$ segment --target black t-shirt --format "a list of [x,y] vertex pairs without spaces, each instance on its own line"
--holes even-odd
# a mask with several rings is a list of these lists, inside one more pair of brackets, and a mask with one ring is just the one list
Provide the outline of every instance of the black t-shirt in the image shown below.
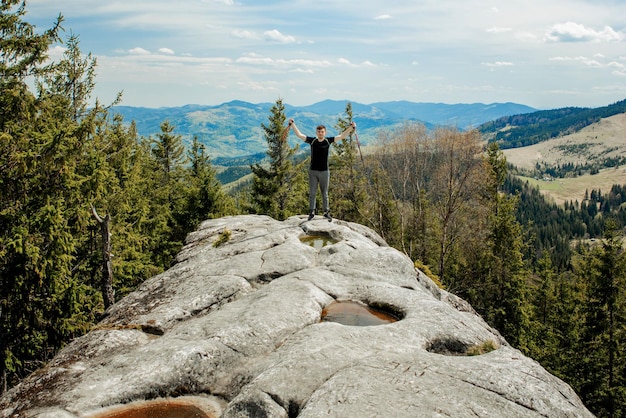
[[328,160],[330,145],[332,143],[335,141],[335,137],[327,137],[322,141],[317,140],[317,138],[307,136],[305,142],[311,145],[311,158],[310,169],[318,171],[326,171],[329,169],[328,164]]

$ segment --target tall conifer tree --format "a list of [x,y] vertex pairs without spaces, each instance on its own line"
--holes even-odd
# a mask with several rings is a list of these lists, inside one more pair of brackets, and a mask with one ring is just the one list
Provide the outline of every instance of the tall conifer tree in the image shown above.
[[582,270],[588,283],[585,308],[585,324],[580,346],[579,364],[582,369],[580,388],[581,396],[587,405],[598,415],[612,417],[624,416],[626,412],[626,376],[625,378],[626,362],[624,354],[626,347],[626,333],[624,326],[626,318],[626,257],[623,249],[622,238],[613,219],[609,219],[606,223],[605,233],[602,246],[591,251]]
[[231,198],[222,191],[221,185],[217,179],[216,175],[216,171],[211,164],[210,158],[206,153],[204,145],[200,143],[196,137],[193,141],[189,155],[190,165],[186,171],[185,177],[186,197],[185,218],[180,222],[185,224],[185,228],[188,232],[197,227],[198,223],[206,219],[213,218],[230,214],[234,214],[234,203]]
[[265,139],[268,145],[267,154],[268,158],[267,163],[251,165],[253,176],[252,193],[252,211],[257,213],[266,214],[276,219],[283,220],[289,216],[301,213],[306,204],[303,169],[302,163],[294,167],[293,157],[295,149],[291,148],[286,137],[286,123],[285,108],[281,99],[277,99],[276,103],[270,110],[271,114],[268,118],[268,125],[262,124]]
[[24,21],[25,2],[3,1],[0,5],[0,190],[0,340],[0,391],[41,364],[50,351],[60,346],[64,337],[73,331],[65,321],[69,316],[63,310],[66,304],[73,304],[74,285],[70,279],[74,265],[76,242],[73,237],[70,222],[76,222],[65,215],[66,206],[74,199],[76,156],[80,146],[73,135],[76,126],[64,119],[56,120],[62,113],[64,103],[45,94],[33,95],[27,83],[27,77],[32,77],[37,82],[55,70],[53,66],[43,66],[48,48],[54,42],[59,40],[58,34],[62,20],[60,15],[52,28],[37,35],[33,26]]
[[487,240],[489,252],[487,260],[488,267],[484,279],[488,283],[483,296],[484,314],[487,320],[500,331],[511,344],[521,349],[527,349],[529,341],[530,309],[526,279],[528,275],[523,258],[524,243],[521,225],[515,217],[517,197],[506,195],[500,192],[507,175],[506,159],[496,144],[491,144],[488,149],[486,158],[488,202],[491,210],[489,215]]
[[[330,165],[332,180],[332,197],[334,214],[337,218],[359,223],[363,223],[366,218],[365,212],[366,208],[365,202],[367,198],[367,176],[365,164],[360,158],[356,142],[356,133],[353,132],[334,146],[335,151],[330,157]],[[345,113],[345,118],[339,118],[336,127],[339,132],[343,132],[353,121],[352,104],[347,102]]]

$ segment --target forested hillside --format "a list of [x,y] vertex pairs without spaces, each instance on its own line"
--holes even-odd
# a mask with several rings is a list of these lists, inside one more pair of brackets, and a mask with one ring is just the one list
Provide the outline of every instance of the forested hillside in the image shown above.
[[607,106],[596,108],[585,108],[569,107],[558,109],[540,111],[524,114],[502,117],[481,125],[478,129],[490,142],[496,142],[501,149],[523,147],[575,132],[603,118],[626,112],[626,99]]
[[[280,99],[270,106],[260,127],[266,162],[251,162],[252,182],[227,195],[217,180],[208,149],[199,141],[184,142],[170,121],[161,121],[159,133],[147,137],[138,134],[136,126],[111,110],[116,103],[104,105],[90,98],[96,81],[95,59],[81,53],[77,37],[71,35],[65,40],[67,50],[60,62],[47,62],[47,47],[60,38],[62,18],[50,29],[39,34],[25,21],[25,10],[17,0],[0,5],[0,189],[0,377],[3,391],[46,363],[64,344],[90,330],[104,314],[107,306],[171,265],[185,238],[203,219],[237,213],[261,213],[280,219],[304,213],[308,207],[307,161],[285,137],[289,111]],[[467,301],[512,344],[573,386],[588,407],[599,416],[626,416],[626,295],[626,256],[622,247],[624,189],[618,186],[607,195],[592,189],[584,202],[572,202],[562,208],[544,201],[540,193],[511,177],[505,156],[495,141],[486,148],[480,131],[448,128],[427,129],[422,123],[408,122],[379,130],[380,145],[361,157],[354,134],[332,146],[331,210],[336,218],[360,223],[375,229],[388,243],[406,254],[439,284]],[[354,120],[352,105],[348,103],[332,125],[340,133]]]

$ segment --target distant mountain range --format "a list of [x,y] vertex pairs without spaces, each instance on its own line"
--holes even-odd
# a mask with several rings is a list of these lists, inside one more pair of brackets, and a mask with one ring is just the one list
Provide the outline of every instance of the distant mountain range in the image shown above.
[[[160,126],[165,120],[175,127],[174,133],[182,136],[185,143],[190,143],[194,136],[206,145],[213,162],[230,165],[227,160],[240,160],[246,156],[262,154],[268,149],[260,124],[268,124],[271,107],[276,103],[265,103],[255,104],[242,101],[232,101],[215,106],[189,105],[178,107],[147,108],[141,107],[117,106],[112,109],[123,117],[126,122],[135,121],[139,135],[153,137],[160,132]],[[376,138],[378,130],[397,127],[408,121],[421,122],[429,128],[439,126],[452,126],[462,129],[479,126],[502,117],[530,113],[538,109],[516,103],[466,104],[419,103],[405,101],[394,101],[368,104],[352,103],[353,119],[357,122],[360,141],[366,144]],[[327,125],[329,134],[337,134],[335,127],[339,118],[344,118],[347,101],[326,100],[307,106],[294,106],[284,104],[287,117],[294,118],[303,133],[312,135],[317,124]],[[299,142],[292,134],[289,141],[294,145]]]

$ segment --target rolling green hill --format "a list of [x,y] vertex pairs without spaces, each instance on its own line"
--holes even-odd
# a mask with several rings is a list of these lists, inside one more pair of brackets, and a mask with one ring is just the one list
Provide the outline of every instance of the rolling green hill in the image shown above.
[[513,165],[521,176],[529,177],[533,183],[547,196],[558,204],[568,201],[583,201],[586,191],[594,188],[607,191],[615,184],[621,185],[626,184],[626,113],[621,113],[597,121],[576,132],[524,147],[503,149],[507,162]]

